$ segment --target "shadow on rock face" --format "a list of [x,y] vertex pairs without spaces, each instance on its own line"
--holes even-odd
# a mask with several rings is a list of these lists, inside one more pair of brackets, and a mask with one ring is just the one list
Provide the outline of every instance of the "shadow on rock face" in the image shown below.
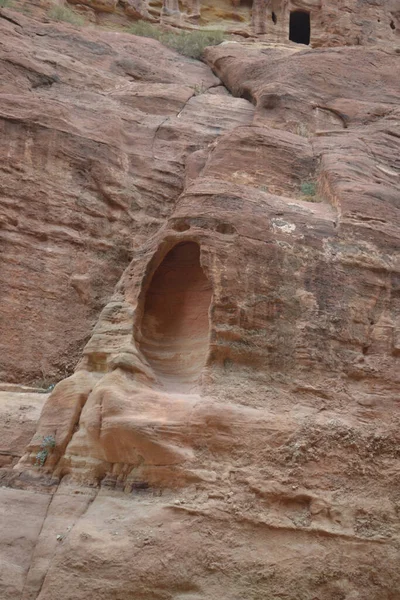
[[207,279],[200,265],[200,248],[196,243],[188,242],[176,245],[165,257],[152,278],[144,302],[144,311],[140,329],[141,333],[140,349],[165,389],[180,390],[190,390],[195,384],[205,364],[209,350],[209,319],[208,315],[212,292],[210,283]]

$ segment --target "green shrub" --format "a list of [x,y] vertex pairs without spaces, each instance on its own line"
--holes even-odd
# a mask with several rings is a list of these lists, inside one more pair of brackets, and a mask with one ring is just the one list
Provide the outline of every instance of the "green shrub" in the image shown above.
[[68,7],[66,6],[53,6],[48,12],[48,16],[52,19],[59,21],[67,22],[71,24],[76,25],[82,26],[85,22],[83,17],[78,14]]
[[224,41],[225,35],[224,31],[210,30],[178,31],[162,31],[157,27],[145,21],[138,21],[128,29],[129,33],[140,36],[148,37],[156,39],[165,45],[175,50],[181,54],[189,57],[199,59],[207,46],[216,45]]
[[308,181],[310,182],[303,182],[301,185],[301,191],[303,195],[310,197],[315,197],[316,195],[316,183],[314,182]]
[[35,464],[42,467],[45,463],[50,451],[54,448],[56,444],[54,436],[50,435],[44,437],[41,443],[39,452],[36,455],[36,460]]
[[139,36],[148,37],[155,39],[160,39],[163,34],[163,32],[155,26],[148,22],[139,20],[129,27],[128,32],[135,35]]
[[224,33],[221,31],[203,31],[198,30],[191,32],[169,33],[165,35],[161,41],[167,46],[174,49],[184,56],[199,59],[203,53],[204,49],[209,46],[220,44],[224,39]]
[[12,0],[0,0],[0,8],[2,8],[11,7],[13,4]]

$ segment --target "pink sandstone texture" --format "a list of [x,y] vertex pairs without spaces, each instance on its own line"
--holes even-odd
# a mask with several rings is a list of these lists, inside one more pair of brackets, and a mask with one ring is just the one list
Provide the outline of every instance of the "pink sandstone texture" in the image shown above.
[[[1,294],[2,333],[0,407],[0,598],[6,600],[283,600],[397,600],[399,591],[400,423],[398,409],[400,385],[400,50],[396,6],[389,3],[302,2],[261,4],[219,2],[207,11],[208,3],[144,4],[151,18],[186,21],[185,11],[199,12],[196,26],[243,12],[248,35],[205,50],[202,62],[184,57],[150,39],[94,27],[79,28],[42,19],[41,5],[31,17],[10,8],[0,9]],[[281,10],[309,9],[313,34],[310,47],[268,34],[274,23],[254,37],[255,15]],[[20,386],[29,382],[44,390]]]

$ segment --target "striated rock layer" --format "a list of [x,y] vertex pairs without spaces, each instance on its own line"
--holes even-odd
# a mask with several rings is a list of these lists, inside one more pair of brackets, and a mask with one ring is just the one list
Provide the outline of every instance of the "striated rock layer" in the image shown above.
[[[400,15],[397,0],[329,0],[184,0],[180,2],[175,0],[67,0],[86,14],[88,9],[94,11],[96,21],[103,23],[122,16],[138,19],[144,19],[184,28],[203,26],[218,28],[244,36],[267,36],[269,40],[276,42],[286,42],[290,40],[318,46],[365,45],[381,40],[398,40],[400,29]],[[308,26],[310,30],[309,40],[303,38],[304,30]]]
[[[33,415],[19,432],[7,428],[0,493],[5,511],[2,525],[0,595],[6,600],[159,599],[396,600],[399,588],[399,441],[400,271],[399,52],[391,45],[313,49],[290,45],[228,43],[206,50],[206,65],[180,57],[153,40],[37,23],[5,10],[1,22],[4,72],[10,77],[0,106],[4,125],[5,173],[4,267],[19,277],[4,277],[5,376],[36,371],[38,358],[32,344],[40,342],[15,315],[24,299],[36,316],[32,328],[45,317],[54,336],[40,352],[53,365],[67,352],[72,361],[98,307],[85,278],[99,273],[99,288],[104,297],[127,265],[100,314],[73,374],[57,384],[48,398],[24,456],[15,464],[33,427]],[[28,269],[30,259],[53,256],[45,284],[54,286],[51,302]],[[14,393],[13,424],[22,405],[38,407],[37,394]],[[128,247],[133,260],[104,253],[105,242],[116,252]],[[47,237],[41,246],[32,233],[40,224]],[[62,292],[69,285],[85,307]],[[82,255],[71,250],[83,239]],[[4,413],[10,412],[8,389]]]
[[0,234],[2,257],[1,281],[2,315],[0,345],[0,380],[35,382],[46,386],[66,376],[71,371],[96,319],[133,252],[147,237],[158,229],[170,213],[183,187],[186,157],[213,142],[217,135],[239,122],[249,122],[252,111],[245,101],[219,95],[195,95],[201,90],[212,89],[220,83],[205,65],[186,59],[150,40],[106,32],[100,35],[31,21],[14,11],[5,10],[0,22],[2,47],[0,120],[1,134],[1,199]]
[[57,18],[52,12],[53,6],[71,8],[79,13],[87,23],[124,28],[139,20],[158,24],[172,31],[177,29],[188,30],[203,29],[219,30],[245,38],[257,38],[276,43],[301,43],[317,47],[327,47],[347,45],[368,45],[388,41],[398,44],[400,32],[400,13],[398,0],[130,0],[29,0],[13,0],[12,6],[26,13],[39,15],[46,20],[48,16]]

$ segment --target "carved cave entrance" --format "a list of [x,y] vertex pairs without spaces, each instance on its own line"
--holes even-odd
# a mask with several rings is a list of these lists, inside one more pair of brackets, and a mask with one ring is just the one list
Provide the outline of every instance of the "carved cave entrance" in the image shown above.
[[200,263],[200,246],[193,242],[185,242],[177,245],[170,250],[154,274],[146,294],[141,329],[141,349],[163,387],[171,391],[189,391],[195,386],[206,362],[209,348],[209,318],[208,313],[212,295],[211,285],[204,273]]
[[289,34],[289,39],[294,42],[309,45],[310,43],[311,30],[310,17],[310,13],[305,11],[293,11],[290,13]]

